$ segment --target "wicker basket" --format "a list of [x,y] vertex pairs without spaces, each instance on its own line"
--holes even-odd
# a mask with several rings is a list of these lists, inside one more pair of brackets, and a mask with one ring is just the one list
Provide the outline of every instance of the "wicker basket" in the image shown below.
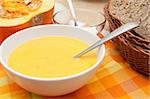
[[[124,58],[131,66],[133,69],[143,74],[148,76],[149,74],[150,76],[150,41],[146,40],[141,37],[133,30],[128,32],[127,32],[113,39],[114,42],[117,46],[120,51],[121,54]],[[112,31],[117,28],[121,26],[122,24],[122,22],[116,19],[111,15],[110,14],[108,9],[109,3],[105,6],[105,8],[104,9],[106,18],[109,24],[110,30],[111,31]]]

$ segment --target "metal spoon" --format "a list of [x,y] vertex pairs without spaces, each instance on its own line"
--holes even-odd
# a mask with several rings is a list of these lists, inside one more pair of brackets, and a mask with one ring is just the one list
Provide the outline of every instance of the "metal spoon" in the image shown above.
[[104,43],[109,40],[110,40],[115,37],[121,34],[134,28],[138,26],[139,26],[139,24],[135,22],[130,22],[128,23],[127,23],[118,28],[109,34],[107,35],[103,38],[92,45],[91,46],[80,53],[74,56],[74,58],[78,58],[85,54],[86,53],[96,48]]
[[70,11],[74,21],[74,25],[77,26],[78,26],[76,19],[75,11],[73,5],[72,0],[67,0],[67,1],[69,5]]

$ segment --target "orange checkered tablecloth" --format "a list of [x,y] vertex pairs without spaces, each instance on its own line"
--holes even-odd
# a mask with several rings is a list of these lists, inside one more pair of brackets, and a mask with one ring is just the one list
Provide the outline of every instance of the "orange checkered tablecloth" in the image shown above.
[[83,87],[74,93],[59,97],[45,97],[36,95],[32,93],[28,92],[21,88],[15,83],[7,77],[5,70],[0,65],[0,99],[132,99],[148,99],[149,96],[150,98],[150,89],[149,91],[150,86],[148,77],[145,77],[131,69],[127,63],[122,58],[116,49],[114,45],[109,42],[106,43],[107,52],[104,60],[99,69],[93,78]]

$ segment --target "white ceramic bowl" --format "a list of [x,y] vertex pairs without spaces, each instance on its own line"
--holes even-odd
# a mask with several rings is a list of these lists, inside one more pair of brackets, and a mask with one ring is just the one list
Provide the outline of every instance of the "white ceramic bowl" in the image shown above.
[[10,54],[13,50],[14,48],[23,43],[29,40],[36,38],[47,36],[53,36],[51,35],[60,36],[64,36],[78,39],[88,44],[92,44],[100,39],[94,34],[83,29],[80,29],[76,27],[55,25],[41,25],[43,26],[38,26],[29,28],[18,32],[9,37],[1,44],[0,51],[0,61],[3,66],[6,70],[8,74],[9,77],[13,80],[19,85],[23,88],[29,91],[40,95],[51,96],[55,96],[64,95],[72,92],[80,88],[84,85],[85,85],[88,80],[93,76],[98,68],[104,57],[105,52],[105,48],[103,44],[100,48],[98,48],[96,49],[98,58],[97,63],[90,68],[78,74],[73,75],[60,78],[36,78],[32,77],[19,73],[12,69],[7,65],[7,61]]

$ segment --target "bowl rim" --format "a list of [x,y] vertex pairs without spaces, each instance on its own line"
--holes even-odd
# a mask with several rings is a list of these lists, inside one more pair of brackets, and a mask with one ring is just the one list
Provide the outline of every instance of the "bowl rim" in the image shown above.
[[23,78],[36,81],[53,81],[66,80],[71,79],[82,76],[83,75],[91,71],[95,68],[98,67],[104,58],[106,50],[104,43],[103,45],[101,45],[102,54],[95,64],[89,68],[79,73],[63,77],[51,78],[46,78],[34,77],[23,74],[18,72],[11,68],[6,64],[2,58],[2,47],[5,43],[7,41],[11,38],[15,37],[17,35],[21,34],[22,32],[24,33],[29,30],[34,30],[34,28],[38,28],[41,27],[39,28],[50,27],[64,27],[77,29],[81,31],[86,31],[86,32],[91,34],[95,36],[96,38],[101,39],[93,33],[89,32],[89,31],[82,28],[75,27],[66,25],[48,24],[50,25],[41,25],[32,27],[25,29],[22,30],[17,32],[14,34],[13,34],[3,41],[1,45],[0,46],[0,62],[2,66],[5,69],[13,74],[14,74],[22,78]]

